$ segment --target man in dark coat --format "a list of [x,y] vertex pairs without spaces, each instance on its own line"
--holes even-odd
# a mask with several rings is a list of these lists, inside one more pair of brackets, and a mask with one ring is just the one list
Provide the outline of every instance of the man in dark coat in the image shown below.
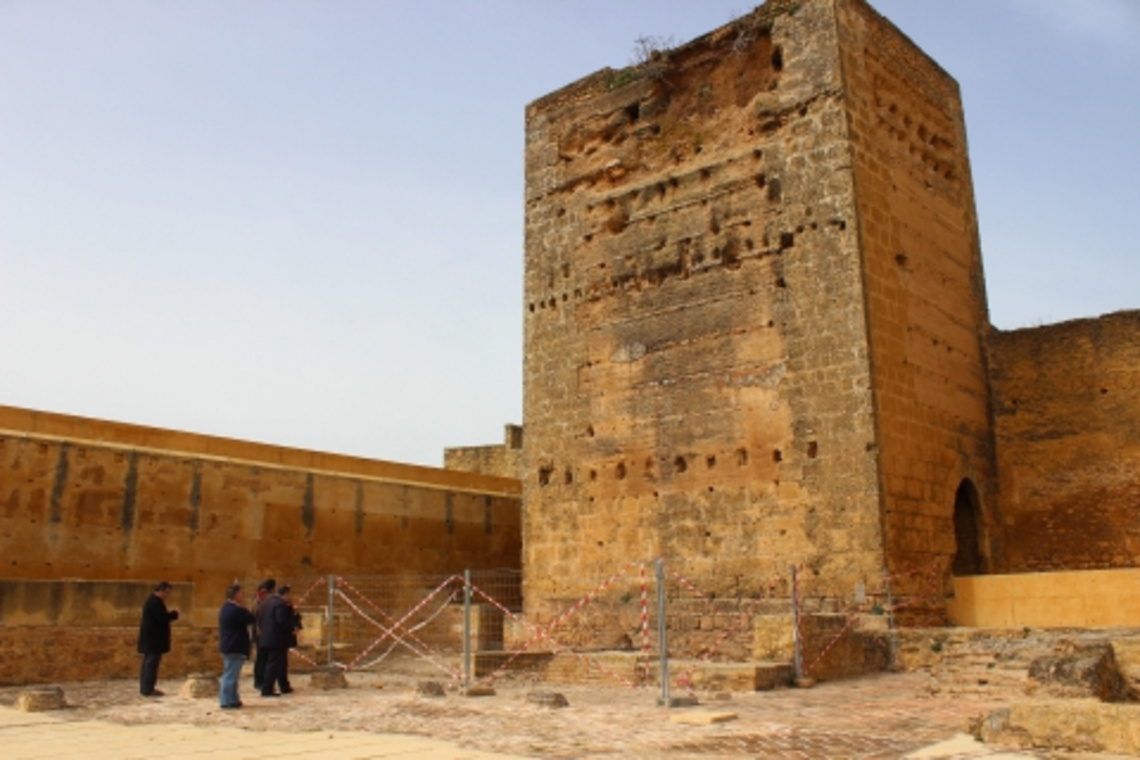
[[226,599],[219,611],[218,625],[219,633],[219,650],[223,658],[223,673],[220,684],[219,696],[221,709],[236,709],[242,707],[238,691],[238,683],[242,665],[249,656],[251,646],[250,627],[255,621],[254,615],[242,605],[243,592],[240,584],[235,583],[226,590]]
[[253,671],[253,687],[260,691],[263,684],[268,652],[260,643],[260,621],[261,609],[265,602],[274,592],[276,588],[276,582],[274,578],[266,578],[258,587],[252,609],[255,619],[253,634],[254,641],[257,645],[257,651]]
[[143,656],[140,674],[140,692],[144,697],[163,697],[163,692],[155,688],[157,682],[159,665],[163,654],[169,652],[171,647],[171,622],[178,619],[179,613],[178,609],[168,610],[165,603],[172,587],[168,582],[163,581],[156,585],[152,593],[143,604],[137,649]]
[[286,673],[288,650],[292,644],[293,620],[291,607],[280,595],[268,596],[262,603],[258,615],[258,647],[266,652],[266,665],[262,680],[260,693],[262,697],[276,697],[281,695],[274,690],[279,681]]

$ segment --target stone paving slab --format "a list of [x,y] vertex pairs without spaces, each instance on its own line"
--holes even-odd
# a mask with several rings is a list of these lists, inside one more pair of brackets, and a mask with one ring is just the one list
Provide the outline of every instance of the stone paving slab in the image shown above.
[[326,731],[303,733],[290,733],[282,731],[255,731],[232,728],[160,724],[152,725],[123,725],[100,721],[69,721],[42,714],[31,714],[0,706],[0,755],[6,760],[50,760],[81,757],[93,760],[141,760],[159,757],[165,760],[212,760],[319,757],[323,760],[362,760],[394,758],[438,758],[442,760],[508,760],[515,756],[461,748],[451,743],[421,737],[350,731]]

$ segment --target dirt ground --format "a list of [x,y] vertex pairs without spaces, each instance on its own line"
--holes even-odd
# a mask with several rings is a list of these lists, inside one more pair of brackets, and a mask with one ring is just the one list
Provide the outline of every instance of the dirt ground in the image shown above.
[[[261,698],[244,675],[241,686],[245,706],[239,710],[219,710],[216,699],[194,699],[178,696],[181,680],[159,681],[167,697],[140,698],[134,680],[62,684],[69,707],[57,715],[69,720],[100,720],[128,724],[184,724],[309,732],[336,729],[419,735],[451,741],[469,748],[533,757],[566,758],[592,757],[685,758],[733,757],[810,758],[898,758],[965,732],[969,719],[1002,706],[1001,701],[931,695],[929,676],[923,673],[886,674],[817,685],[812,688],[729,694],[699,694],[697,707],[667,709],[657,706],[658,690],[511,681],[497,682],[493,696],[466,696],[446,687],[443,696],[424,696],[416,689],[423,677],[377,673],[349,673],[349,688],[323,692],[310,686],[310,675],[294,674],[295,692],[277,699]],[[734,714],[732,721],[689,726],[671,719],[688,712]],[[527,700],[534,692],[563,694],[570,705],[553,709]],[[979,746],[969,752],[941,757],[986,757],[1001,748]],[[20,688],[0,688],[0,704],[12,705]],[[1032,757],[1062,757],[1058,755],[1024,753]]]

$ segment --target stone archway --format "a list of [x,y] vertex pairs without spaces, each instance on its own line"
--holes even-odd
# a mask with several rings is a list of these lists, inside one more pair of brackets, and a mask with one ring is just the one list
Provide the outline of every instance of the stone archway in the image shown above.
[[984,557],[981,547],[979,527],[981,520],[980,501],[976,487],[969,478],[964,478],[956,491],[953,517],[956,545],[956,551],[953,564],[953,575],[958,576],[980,575],[984,573]]

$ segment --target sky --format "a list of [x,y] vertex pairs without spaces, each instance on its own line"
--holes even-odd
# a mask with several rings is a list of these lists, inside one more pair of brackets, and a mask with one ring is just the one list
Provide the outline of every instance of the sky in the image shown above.
[[[639,36],[690,40],[753,8],[753,3],[726,0],[0,0],[0,404],[438,467],[444,447],[502,442],[503,425],[522,418],[523,149],[525,104],[601,68],[629,65]],[[873,4],[959,81],[964,101],[991,318],[999,329],[1026,327],[1140,307],[1140,258],[1132,215],[1140,213],[1140,0],[873,0]]]

